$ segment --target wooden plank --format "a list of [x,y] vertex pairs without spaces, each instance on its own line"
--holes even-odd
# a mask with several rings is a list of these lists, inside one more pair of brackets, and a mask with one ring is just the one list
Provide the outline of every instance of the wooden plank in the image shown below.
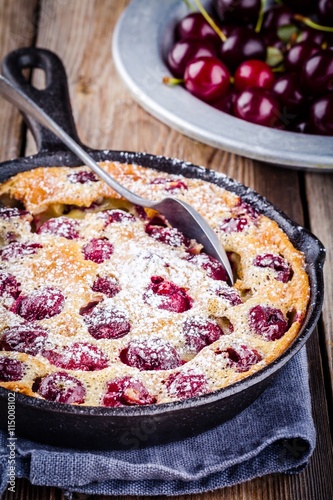
[[[75,118],[81,138],[92,147],[137,150],[182,158],[224,172],[251,187],[267,197],[299,223],[303,222],[302,202],[300,194],[299,173],[261,164],[223,152],[189,139],[163,125],[143,111],[131,98],[116,74],[111,58],[111,36],[116,20],[128,1],[104,0],[74,0],[70,2],[42,0],[37,44],[55,51],[63,60],[68,72],[70,90]],[[322,384],[323,380],[319,347],[317,338],[313,337],[310,343],[311,380],[313,391],[314,413],[319,436],[318,446],[308,468],[297,476],[273,475],[207,494],[173,497],[177,500],[217,500],[222,497],[226,500],[263,500],[267,498],[293,500],[326,500],[333,497],[332,485],[333,465],[330,442],[326,402]],[[21,481],[21,499],[66,498],[54,488],[29,487],[27,481]],[[134,500],[132,497],[111,497],[115,500]],[[84,495],[75,495],[77,499],[98,498]],[[3,500],[10,500],[8,494]],[[102,500],[109,497],[97,497]],[[145,497],[133,497],[140,500]],[[159,500],[163,497],[152,497]]]
[[[10,52],[22,46],[30,46],[34,38],[36,29],[36,21],[34,15],[37,4],[37,0],[17,0],[14,2],[11,0],[1,0],[0,5],[0,58],[1,60]],[[1,98],[0,127],[1,132],[0,137],[0,161],[2,161],[17,157],[20,154],[22,137],[21,133],[22,119],[18,111],[10,104],[6,102]]]

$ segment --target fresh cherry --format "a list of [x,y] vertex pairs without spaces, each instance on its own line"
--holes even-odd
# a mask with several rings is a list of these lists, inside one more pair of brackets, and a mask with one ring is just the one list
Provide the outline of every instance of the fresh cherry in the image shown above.
[[333,4],[332,0],[319,0],[319,3],[317,9],[317,13],[320,20],[324,25],[329,26],[333,24]]
[[333,50],[321,50],[314,55],[304,64],[301,77],[304,89],[309,93],[315,96],[323,95],[324,93],[333,91]]
[[301,112],[306,99],[303,93],[300,88],[299,83],[299,75],[296,73],[286,73],[278,78],[275,83],[272,90],[279,99],[282,105],[282,108],[286,109],[288,113],[296,113]]
[[167,56],[167,62],[170,69],[173,75],[179,78],[183,78],[185,69],[187,64],[193,59],[204,56],[217,57],[217,50],[212,44],[208,42],[204,42],[200,40],[180,40],[175,44],[169,52]]
[[256,23],[260,12],[261,0],[214,0],[213,4],[215,8],[220,20],[222,23],[231,24],[235,23],[239,24],[243,24],[247,25]]
[[274,5],[268,9],[265,13],[263,23],[263,31],[269,33],[277,33],[279,27],[293,24],[294,21],[293,16],[293,11],[288,7],[284,5]]
[[290,49],[286,54],[284,61],[285,69],[289,72],[295,72],[300,71],[303,67],[305,62],[309,59],[321,49],[320,45],[313,42],[307,41],[303,41],[293,45]]
[[310,109],[308,122],[309,130],[311,133],[323,135],[333,135],[333,93],[329,93],[318,99],[313,103]]
[[234,112],[236,117],[237,117],[252,123],[269,127],[275,127],[280,116],[280,105],[276,96],[271,91],[261,88],[251,88],[245,90],[240,93],[235,102]]
[[178,23],[176,27],[176,35],[178,39],[189,39],[193,40],[207,41],[217,45],[221,44],[221,39],[214,30],[204,18],[202,14],[198,12],[194,12],[181,19]]
[[233,30],[228,38],[221,46],[220,55],[221,59],[231,71],[234,71],[240,64],[246,60],[259,60],[264,61],[266,58],[266,47],[262,36],[249,28],[245,27],[238,27]]
[[234,103],[238,94],[237,93],[234,89],[229,89],[227,93],[220,99],[211,103],[212,106],[218,110],[226,113],[232,115],[233,113]]
[[267,89],[271,89],[274,83],[275,79],[273,71],[271,69],[265,62],[257,60],[249,60],[242,63],[237,69],[234,76],[234,82],[235,88],[239,91],[245,90],[250,87],[259,87]]
[[188,63],[185,69],[184,76],[184,83],[187,90],[200,99],[206,102],[212,102],[224,96],[228,90],[230,83],[230,74],[227,68],[220,60],[215,57],[201,57],[193,60]]

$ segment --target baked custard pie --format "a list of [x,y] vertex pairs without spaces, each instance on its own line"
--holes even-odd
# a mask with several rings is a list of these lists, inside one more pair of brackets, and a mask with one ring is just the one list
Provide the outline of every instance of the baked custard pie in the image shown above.
[[230,385],[258,371],[278,357],[296,337],[305,315],[309,298],[309,284],[303,254],[296,249],[278,225],[231,192],[206,181],[162,173],[135,165],[105,162],[100,165],[132,191],[144,197],[157,200],[171,194],[194,206],[207,220],[217,233],[228,254],[235,277],[235,285],[229,286],[224,268],[195,241],[187,238],[155,211],[130,205],[85,167],[73,168],[63,167],[41,168],[18,174],[0,186],[0,193],[3,205],[0,211],[0,386],[45,400],[81,405],[114,407],[165,403],[202,395]]

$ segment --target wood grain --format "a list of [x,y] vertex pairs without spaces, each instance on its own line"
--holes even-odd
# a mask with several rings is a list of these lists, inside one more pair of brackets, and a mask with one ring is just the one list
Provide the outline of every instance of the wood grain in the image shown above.
[[[158,121],[140,108],[132,99],[117,75],[112,60],[111,44],[112,32],[118,17],[128,2],[123,0],[41,0],[36,44],[54,51],[62,58],[68,73],[70,91],[75,119],[81,139],[92,147],[103,149],[138,150],[185,159],[197,164],[223,172],[260,192],[301,225],[309,214],[311,226],[320,238],[332,247],[332,232],[329,224],[333,206],[333,179],[328,176],[304,175],[293,171],[262,164],[206,146],[183,136]],[[325,339],[322,353],[316,332],[308,344],[311,385],[313,398],[313,409],[318,435],[318,445],[307,469],[296,476],[271,475],[225,489],[200,495],[178,496],[174,500],[264,500],[328,500],[333,498],[333,467],[332,446],[329,428],[327,402],[325,396],[322,365],[322,355],[332,369],[332,305],[333,289],[332,273],[326,271],[326,283],[327,289],[322,326],[318,334]],[[47,499],[64,500],[65,496],[58,489],[33,486],[24,480],[19,481],[18,498],[24,500]],[[7,1],[6,26],[19,25],[21,14],[15,20],[13,4]],[[75,494],[73,498],[80,500],[89,499],[142,500],[146,497],[101,497]],[[13,121],[11,135],[19,145],[19,128]],[[26,151],[30,153],[35,149],[30,137]],[[332,269],[332,252],[326,263],[326,269]],[[306,183],[307,200],[302,200],[304,179]],[[3,500],[8,500],[12,497],[7,493]],[[3,154],[5,144],[0,143]],[[160,495],[155,500],[165,498]]]

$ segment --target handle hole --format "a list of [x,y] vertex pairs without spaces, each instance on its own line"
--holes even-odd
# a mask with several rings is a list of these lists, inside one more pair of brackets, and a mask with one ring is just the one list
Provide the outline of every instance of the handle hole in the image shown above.
[[32,86],[37,89],[40,90],[45,90],[47,86],[46,81],[46,72],[42,69],[38,68],[34,68],[33,73],[32,82]]

